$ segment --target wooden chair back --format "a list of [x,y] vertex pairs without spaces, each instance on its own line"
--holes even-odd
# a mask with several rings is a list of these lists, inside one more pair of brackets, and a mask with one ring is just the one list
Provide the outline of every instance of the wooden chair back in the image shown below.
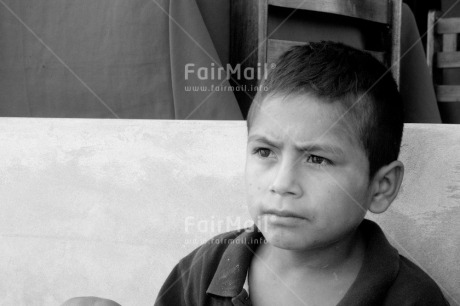
[[[374,33],[380,36],[380,43],[382,50],[369,51],[391,69],[394,77],[399,85],[399,69],[401,21],[401,0],[390,0],[386,1],[376,0],[363,1],[359,0],[325,0],[321,1],[313,0],[232,0],[231,11],[231,29],[230,62],[232,66],[241,65],[242,69],[250,67],[264,69],[270,66],[284,52],[292,46],[304,44],[308,41],[293,41],[281,39],[272,39],[268,29],[268,20],[270,16],[269,10],[275,7],[292,9],[293,13],[298,10],[303,10],[337,15],[362,20],[382,26],[382,33]],[[256,91],[250,90],[245,93],[236,93],[244,116]],[[256,88],[258,80],[254,79],[248,80],[239,78],[238,82],[246,88]]]
[[459,46],[460,22],[460,17],[441,18],[439,11],[431,10],[428,15],[427,50],[427,63],[432,74],[435,87],[436,95],[442,116],[444,110],[447,110],[452,102],[460,102],[460,82],[454,85],[446,83],[443,79],[444,69],[450,69],[455,68],[460,69],[460,51]]

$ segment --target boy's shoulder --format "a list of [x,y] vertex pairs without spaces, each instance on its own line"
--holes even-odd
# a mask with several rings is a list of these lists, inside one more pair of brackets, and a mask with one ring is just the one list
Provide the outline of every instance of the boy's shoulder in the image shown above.
[[389,288],[385,305],[418,305],[422,306],[437,305],[449,305],[437,283],[424,271],[417,265],[402,255],[399,255],[399,269],[398,274],[391,287]]
[[[355,295],[381,303],[386,306],[395,305],[415,305],[419,306],[438,305],[449,305],[445,299],[440,289],[434,280],[418,266],[402,255],[389,243],[380,227],[375,223],[366,219],[360,227],[364,234],[366,242],[366,253],[362,268],[355,283],[350,291],[354,291]],[[366,298],[366,291],[370,292]]]

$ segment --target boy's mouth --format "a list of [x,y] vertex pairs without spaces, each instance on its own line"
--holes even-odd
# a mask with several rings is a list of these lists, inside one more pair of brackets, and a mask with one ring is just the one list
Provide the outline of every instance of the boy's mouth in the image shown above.
[[281,210],[269,209],[265,211],[264,210],[264,214],[273,215],[281,217],[286,217],[299,218],[303,219],[305,218],[293,212],[286,210]]
[[305,218],[299,215],[289,211],[284,211],[268,210],[263,214],[266,218],[266,222],[271,225],[274,226],[290,227],[297,226],[303,224],[306,220]]

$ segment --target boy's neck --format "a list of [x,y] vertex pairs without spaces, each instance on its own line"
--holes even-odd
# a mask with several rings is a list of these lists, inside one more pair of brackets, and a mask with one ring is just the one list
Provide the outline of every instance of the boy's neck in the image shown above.
[[363,239],[359,231],[355,231],[343,239],[330,245],[305,251],[287,250],[276,247],[268,243],[262,246],[258,255],[260,259],[266,263],[276,272],[282,274],[288,274],[291,272],[299,273],[299,269],[315,274],[322,274],[330,272],[334,272],[345,269],[360,267],[364,256],[364,250],[365,248]]

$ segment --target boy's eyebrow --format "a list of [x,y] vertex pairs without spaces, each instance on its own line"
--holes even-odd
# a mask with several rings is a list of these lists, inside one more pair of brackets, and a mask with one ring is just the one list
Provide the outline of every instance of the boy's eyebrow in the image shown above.
[[268,139],[267,137],[255,134],[256,135],[249,136],[248,138],[248,142],[255,141],[257,141],[262,142],[274,147],[280,147],[280,144],[276,143],[276,141]]
[[344,153],[343,151],[340,147],[332,145],[326,144],[317,144],[313,143],[311,144],[307,144],[299,146],[295,146],[298,151],[307,152],[326,152],[341,156],[345,154]]
[[[296,150],[300,152],[326,152],[341,156],[344,155],[344,151],[340,147],[332,145],[326,144],[310,143],[312,144],[307,144],[296,146]],[[267,137],[255,134],[248,138],[248,142],[254,141],[258,141],[269,145],[275,147],[280,147],[281,145],[274,141],[267,138]]]

